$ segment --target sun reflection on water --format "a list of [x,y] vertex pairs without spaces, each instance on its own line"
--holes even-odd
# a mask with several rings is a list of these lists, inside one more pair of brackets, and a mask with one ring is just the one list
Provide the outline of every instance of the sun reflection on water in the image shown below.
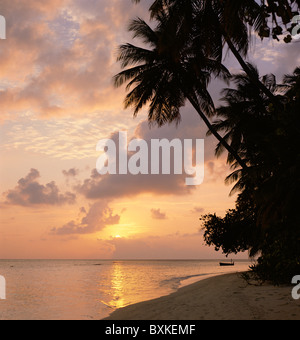
[[113,268],[111,278],[112,299],[108,304],[111,308],[117,309],[125,307],[126,305],[124,297],[125,292],[124,279],[124,272],[121,264],[117,262],[115,262],[113,266]]

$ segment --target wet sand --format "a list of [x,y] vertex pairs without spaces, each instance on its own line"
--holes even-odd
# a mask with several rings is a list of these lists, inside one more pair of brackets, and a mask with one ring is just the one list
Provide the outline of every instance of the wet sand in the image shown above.
[[235,273],[209,278],[198,282],[180,289],[171,295],[129,306],[118,310],[111,314],[106,320],[217,320],[300,320],[300,300],[293,300],[291,293],[293,286],[283,286],[277,287],[268,284],[258,285],[253,283],[249,284],[242,278],[241,273]]

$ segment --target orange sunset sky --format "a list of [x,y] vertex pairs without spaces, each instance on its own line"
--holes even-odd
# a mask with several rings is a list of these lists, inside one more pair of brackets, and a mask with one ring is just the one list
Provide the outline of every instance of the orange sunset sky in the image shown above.
[[[228,209],[234,207],[235,197],[229,197],[230,188],[223,183],[229,171],[224,157],[217,160],[214,156],[215,139],[206,137],[206,128],[191,107],[187,105],[182,111],[182,122],[178,128],[171,126],[149,129],[146,112],[133,119],[131,110],[123,110],[124,88],[113,89],[112,78],[120,69],[116,61],[116,49],[119,44],[133,41],[126,29],[129,21],[137,16],[148,20],[149,16],[147,10],[151,1],[142,1],[140,5],[133,5],[130,0],[0,0],[0,14],[7,19],[7,39],[0,42],[0,259],[45,259],[94,258],[109,259],[181,259],[220,258],[222,254],[204,246],[199,218],[202,214],[215,212],[221,215]],[[153,138],[205,138],[205,179],[203,185],[196,187],[186,187],[184,180],[185,176],[97,176],[94,170],[99,153],[95,148],[100,139],[115,137],[118,131],[128,131],[128,136],[142,138],[149,141]],[[254,37],[250,60],[257,64],[262,74],[273,72],[280,79],[286,73],[293,71],[294,66],[300,62],[297,43],[286,46],[283,42],[266,41],[262,42]],[[214,81],[210,86],[211,92],[216,101],[220,98],[220,90],[227,85]],[[239,67],[228,53],[225,63],[232,72],[239,72]]]

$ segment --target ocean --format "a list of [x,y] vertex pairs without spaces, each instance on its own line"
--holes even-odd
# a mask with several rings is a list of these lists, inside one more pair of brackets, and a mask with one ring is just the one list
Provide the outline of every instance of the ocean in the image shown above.
[[178,288],[210,276],[239,271],[246,271],[251,264],[249,261],[237,260],[235,267],[220,267],[218,260],[187,260],[135,261],[83,260],[0,260],[0,275],[6,279],[6,300],[0,300],[0,320],[99,320],[108,316],[115,310],[136,303],[160,297],[175,292]]

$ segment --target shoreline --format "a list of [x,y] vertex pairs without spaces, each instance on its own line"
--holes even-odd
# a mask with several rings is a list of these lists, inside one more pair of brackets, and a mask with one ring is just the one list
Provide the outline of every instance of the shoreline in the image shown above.
[[191,320],[195,321],[202,320],[300,320],[300,301],[293,300],[291,294],[293,286],[284,286],[276,287],[269,284],[264,284],[259,286],[248,284],[241,276],[242,273],[238,272],[206,278],[189,285],[181,287],[176,292],[156,299],[135,304],[116,310],[103,320],[121,321],[134,320],[183,320],[181,321]]

